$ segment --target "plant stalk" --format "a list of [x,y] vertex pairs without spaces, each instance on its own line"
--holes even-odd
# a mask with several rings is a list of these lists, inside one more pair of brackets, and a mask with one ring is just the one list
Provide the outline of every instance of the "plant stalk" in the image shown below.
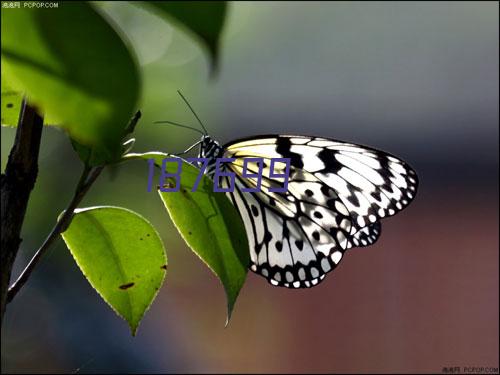
[[15,138],[4,173],[1,176],[1,245],[0,252],[1,256],[0,293],[0,324],[2,323],[7,302],[8,287],[14,262],[21,242],[20,235],[30,195],[35,183],[38,172],[38,158],[44,119],[36,112],[35,108],[27,104],[26,100],[23,100]]

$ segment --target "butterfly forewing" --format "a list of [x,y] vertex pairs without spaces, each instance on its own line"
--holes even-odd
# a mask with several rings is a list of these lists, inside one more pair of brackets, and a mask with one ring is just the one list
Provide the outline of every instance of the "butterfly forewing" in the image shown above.
[[393,215],[408,205],[415,195],[418,183],[416,173],[403,161],[387,153],[363,146],[316,137],[279,135],[281,136],[265,136],[233,143],[225,146],[227,153],[235,157],[249,157],[250,155],[271,158],[281,158],[286,157],[291,159],[291,175],[297,170],[303,170],[309,172],[335,190],[349,211],[353,221],[352,234],[381,218]]

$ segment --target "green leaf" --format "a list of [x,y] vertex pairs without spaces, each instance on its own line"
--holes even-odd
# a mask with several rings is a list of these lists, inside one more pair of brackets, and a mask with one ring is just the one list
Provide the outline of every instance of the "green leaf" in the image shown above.
[[[99,155],[95,156],[92,148],[84,145],[80,143],[74,139],[70,137],[70,140],[73,148],[78,155],[81,161],[86,165],[101,164],[105,162]],[[128,135],[134,132],[136,126],[138,122],[142,115],[140,111],[137,111],[131,119],[128,124],[124,131],[124,136]],[[130,139],[122,143],[120,153],[120,158],[116,157],[112,160],[107,161],[110,165],[112,162],[119,161],[122,155],[131,150],[135,142],[135,139]]]
[[[213,181],[207,176],[203,176],[196,192],[190,192],[199,173],[199,169],[183,161],[181,175],[181,187],[179,192],[158,192],[174,223],[181,235],[190,247],[214,273],[219,278],[225,289],[227,300],[228,314],[226,324],[229,320],[237,297],[246,277],[249,263],[249,252],[247,236],[242,220],[236,209],[224,193],[213,193]],[[125,158],[133,158],[154,159],[157,166],[161,166],[164,158],[170,156],[164,153],[153,152],[142,154],[128,154]],[[167,163],[167,171],[174,174],[177,170],[177,163]]]
[[160,237],[152,225],[143,217],[132,211],[118,207],[103,206],[75,210],[75,214],[69,227],[62,235],[65,242],[79,267],[90,283],[101,296],[121,317],[127,321],[134,336],[141,319],[157,294],[165,277],[167,266],[167,260],[165,250]]
[[[222,1],[148,1],[147,4],[160,16],[164,15],[192,33],[207,49],[210,54],[213,72],[217,69],[219,53],[220,36],[224,25],[225,18],[227,11],[227,3]],[[142,2],[136,2],[136,4],[141,6]]]
[[[18,125],[24,93],[20,90],[13,87],[9,84],[10,80],[2,70],[1,79],[1,101],[2,105],[1,112],[1,125],[4,126],[16,127]],[[44,125],[51,126],[56,126],[55,120],[45,115],[44,120]]]
[[1,39],[2,69],[11,86],[27,94],[28,100],[43,112],[44,116],[65,129],[74,140],[93,149],[93,156],[97,164],[115,159],[120,156],[123,133],[136,105],[139,92],[139,79],[135,61],[124,43],[115,31],[93,8],[88,2],[60,2],[58,8],[28,8],[16,9],[2,8],[1,17]]
[[9,84],[3,73],[1,75],[1,126],[10,126],[14,127],[18,125],[22,100],[23,96],[21,91],[14,88]]

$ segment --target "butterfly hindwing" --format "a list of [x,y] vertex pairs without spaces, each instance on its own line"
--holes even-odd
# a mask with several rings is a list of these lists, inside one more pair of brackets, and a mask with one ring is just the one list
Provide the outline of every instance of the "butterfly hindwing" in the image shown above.
[[[326,273],[334,269],[341,259],[348,242],[347,238],[351,228],[349,213],[334,191],[309,173],[303,171],[290,179],[286,193],[268,193],[267,188],[272,182],[264,176],[262,191],[253,193],[241,191],[251,186],[251,179],[240,178],[241,170],[236,162],[229,167],[237,173],[235,190],[228,195],[241,214],[249,240],[251,259],[251,270],[267,278],[270,283],[281,286],[298,288],[316,286],[324,277]],[[228,186],[227,177],[221,185]]]
[[353,235],[348,238],[347,248],[356,247],[363,247],[367,246],[372,245],[377,241],[381,233],[381,222],[376,222],[362,228]]

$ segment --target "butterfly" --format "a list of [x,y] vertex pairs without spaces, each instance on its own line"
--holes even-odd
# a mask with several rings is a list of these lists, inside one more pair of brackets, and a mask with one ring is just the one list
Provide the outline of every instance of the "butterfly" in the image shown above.
[[[251,270],[267,279],[272,285],[293,288],[308,288],[319,284],[327,274],[337,267],[347,250],[353,247],[363,247],[375,243],[381,234],[381,219],[394,215],[409,205],[416,195],[418,184],[417,174],[406,162],[390,154],[368,147],[327,138],[301,135],[261,135],[232,141],[222,146],[207,134],[205,128],[187,101],[179,92],[205,131],[200,141],[195,144],[200,146],[199,157],[208,159],[206,174],[213,178],[218,158],[234,158],[232,162],[223,164],[222,169],[235,174],[234,189],[226,193],[242,218],[249,242]],[[269,187],[283,186],[282,182],[269,177],[271,159],[284,158],[290,159],[288,189],[283,192],[270,192]],[[245,162],[246,158],[259,158],[263,159],[262,188],[255,192],[248,192],[249,188],[255,188],[255,180],[243,177],[245,171],[256,172],[260,166]],[[227,176],[218,179],[222,187],[228,187],[232,182]],[[277,163],[273,167],[282,173],[286,167],[285,163]]]

